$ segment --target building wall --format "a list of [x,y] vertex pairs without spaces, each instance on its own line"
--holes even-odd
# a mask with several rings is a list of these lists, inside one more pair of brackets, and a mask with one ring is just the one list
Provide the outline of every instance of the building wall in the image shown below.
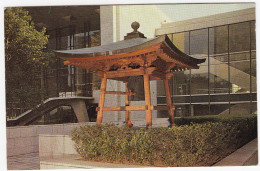
[[174,4],[168,4],[156,5],[159,10],[161,11],[171,19],[170,21],[166,20],[165,25],[170,24],[173,22],[183,21],[185,20],[203,17],[207,17],[207,16],[236,11],[255,7],[255,3],[253,2],[249,2],[245,3],[246,2],[242,3],[199,3],[187,4],[189,3],[182,4],[178,3]]
[[[157,35],[167,34],[176,46],[185,53],[192,56],[205,57],[207,61],[200,65],[200,69],[183,71],[176,72],[171,82],[173,99],[177,109],[175,114],[180,116],[195,115],[220,114],[247,114],[256,112],[256,74],[255,21],[255,8],[241,10],[225,13],[170,23],[163,24],[161,28],[155,30]],[[159,103],[163,103],[164,93],[157,93]],[[158,81],[157,87],[160,89],[164,86]]]

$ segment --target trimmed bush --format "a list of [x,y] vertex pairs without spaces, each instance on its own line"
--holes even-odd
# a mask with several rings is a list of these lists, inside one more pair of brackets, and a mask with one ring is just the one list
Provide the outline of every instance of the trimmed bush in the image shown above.
[[256,130],[257,125],[256,116],[251,116],[249,117],[227,117],[215,118],[212,123],[207,120],[202,122],[203,119],[190,119],[182,120],[182,123],[186,123],[187,125],[176,126],[172,128],[133,129],[126,127],[117,127],[113,125],[106,124],[101,126],[99,125],[81,127],[73,130],[72,139],[75,143],[75,147],[78,153],[85,159],[90,160],[125,163],[132,164],[138,164],[160,166],[208,166],[213,164],[224,157],[251,140],[256,137]]

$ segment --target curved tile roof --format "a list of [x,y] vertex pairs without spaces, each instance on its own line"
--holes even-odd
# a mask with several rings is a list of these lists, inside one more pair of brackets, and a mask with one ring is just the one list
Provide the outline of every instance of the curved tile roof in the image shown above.
[[56,56],[60,57],[73,58],[83,58],[94,57],[103,56],[114,55],[124,53],[134,52],[135,51],[140,50],[159,43],[163,43],[181,60],[193,62],[197,64],[205,62],[205,58],[195,57],[190,56],[180,51],[169,39],[166,35],[162,35],[162,36],[150,39],[142,38],[136,38],[124,40],[104,45],[95,47],[78,49],[72,50],[67,50],[55,51],[56,55]]

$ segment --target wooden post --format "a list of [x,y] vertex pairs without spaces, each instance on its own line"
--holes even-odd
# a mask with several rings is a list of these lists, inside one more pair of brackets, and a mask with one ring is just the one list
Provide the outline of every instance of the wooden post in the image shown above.
[[164,79],[164,85],[165,89],[166,97],[167,104],[169,108],[168,112],[169,116],[170,123],[170,127],[174,126],[174,116],[173,109],[174,109],[172,105],[171,96],[170,94],[169,83],[168,79]]
[[103,123],[102,122],[103,116],[103,110],[105,99],[105,93],[106,89],[107,79],[106,73],[104,73],[101,83],[100,95],[99,104],[99,111],[98,111],[96,123],[99,124]]
[[[131,101],[131,96],[130,92],[128,88],[128,83],[126,80],[125,84],[126,92],[130,93],[126,95],[125,102],[125,106],[129,106]],[[127,126],[132,127],[133,126],[130,119],[130,112],[128,109],[125,113],[125,122]]]
[[150,83],[149,74],[147,74],[147,71],[144,75],[144,83],[145,97],[146,113],[146,127],[148,128],[152,128],[152,120],[151,105],[151,98],[150,87]]

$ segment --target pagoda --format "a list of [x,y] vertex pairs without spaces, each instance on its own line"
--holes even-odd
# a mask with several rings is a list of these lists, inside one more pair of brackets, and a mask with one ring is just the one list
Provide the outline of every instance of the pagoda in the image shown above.
[[[173,76],[175,71],[190,69],[197,69],[199,68],[198,64],[205,62],[205,58],[192,57],[180,51],[170,40],[166,34],[152,39],[148,39],[141,33],[137,30],[140,26],[138,22],[133,22],[132,24],[133,32],[127,34],[122,41],[95,47],[71,50],[55,51],[56,56],[63,59],[65,65],[71,65],[86,69],[86,70],[96,72],[101,79],[101,86],[99,104],[97,108],[98,113],[96,123],[101,125],[103,116],[103,111],[125,111],[125,121],[128,126],[131,126],[130,111],[146,111],[146,128],[152,128],[152,110],[168,110],[170,126],[174,126],[174,112],[175,108],[172,103],[169,86],[169,79]],[[128,84],[129,77],[134,77],[137,76],[143,76],[145,101],[145,106],[130,106],[131,98],[135,93],[130,90]],[[153,106],[151,104],[150,81],[154,80],[163,80],[165,90],[167,105]],[[104,107],[105,97],[106,94],[112,94],[125,95],[125,106],[111,107]],[[125,92],[113,91],[106,91],[107,79],[111,79],[124,82],[126,87]]]

